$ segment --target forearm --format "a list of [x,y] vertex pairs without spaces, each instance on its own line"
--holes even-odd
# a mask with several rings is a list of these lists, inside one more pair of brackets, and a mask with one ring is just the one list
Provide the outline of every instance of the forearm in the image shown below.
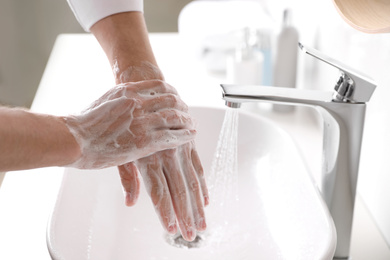
[[92,26],[91,31],[99,42],[107,56],[113,70],[116,82],[120,83],[150,79],[163,79],[163,76],[157,65],[149,40],[147,30],[144,19],[143,13],[139,12],[125,12],[123,13],[115,14],[102,19]]
[[50,166],[61,166],[69,164],[75,161],[80,155],[80,148],[73,136],[69,131],[62,118],[53,116],[33,113],[25,110],[0,107],[0,172],[5,171],[26,169]]

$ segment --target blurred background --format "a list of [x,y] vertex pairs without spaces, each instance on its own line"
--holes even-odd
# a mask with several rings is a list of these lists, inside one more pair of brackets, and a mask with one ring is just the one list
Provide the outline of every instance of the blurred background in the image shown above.
[[[0,0],[0,104],[4,104],[14,106],[30,106],[39,83],[55,40],[58,34],[63,33],[84,33],[70,9],[66,0]],[[190,1],[188,0],[165,0],[161,1],[153,0],[144,0],[144,7],[148,28],[150,32],[176,32],[178,16],[181,9]]]
[[[35,93],[57,35],[63,33],[84,33],[70,9],[66,0],[0,0],[0,104],[6,105],[30,107]],[[284,1],[254,0],[262,5],[272,20],[274,28],[279,28],[282,21],[283,10],[287,7],[293,10],[293,23],[306,33],[300,34],[306,42],[312,44],[318,26],[321,22],[324,12],[319,13],[314,11],[329,8],[339,20],[333,8],[330,1],[323,1],[315,4],[308,0]],[[178,32],[178,17],[181,10],[192,1],[188,0],[144,0],[145,19],[150,32]],[[202,17],[197,17],[195,23],[202,23]]]

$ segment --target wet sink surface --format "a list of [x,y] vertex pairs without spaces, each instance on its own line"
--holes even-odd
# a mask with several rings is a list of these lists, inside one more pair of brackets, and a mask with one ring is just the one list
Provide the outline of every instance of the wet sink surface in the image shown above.
[[[298,150],[288,134],[268,120],[245,113],[240,113],[238,137],[238,185],[239,201],[230,207],[224,219],[219,219],[220,215],[215,214],[215,205],[211,204],[206,211],[209,228],[206,233],[200,235],[201,239],[196,246],[191,248],[172,246],[162,228],[149,198],[143,186],[137,204],[130,208],[125,206],[119,178],[116,167],[102,170],[84,171],[73,169],[66,169],[56,205],[53,211],[48,227],[48,246],[51,256],[55,259],[132,259],[136,260],[179,259],[228,259],[331,259],[335,248],[336,236],[334,226],[326,207],[311,180]],[[209,173],[225,113],[224,109],[192,107],[191,114],[197,119],[198,125],[197,149],[207,175]],[[228,222],[221,230],[218,225],[223,222]]]

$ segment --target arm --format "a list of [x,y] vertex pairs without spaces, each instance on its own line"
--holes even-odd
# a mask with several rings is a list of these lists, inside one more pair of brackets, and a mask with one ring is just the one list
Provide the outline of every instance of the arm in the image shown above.
[[[179,226],[184,239],[191,241],[195,238],[196,232],[205,230],[206,226],[204,206],[208,204],[208,193],[201,164],[193,142],[191,142],[174,149],[162,151],[119,167],[123,187],[127,193],[126,204],[130,206],[134,204],[137,198],[137,193],[139,189],[138,169],[142,176],[147,190],[163,225],[169,233],[176,233]],[[142,12],[126,12],[109,16],[99,21],[91,27],[91,31],[99,41],[109,60],[117,83],[153,79],[163,79],[162,74],[158,68],[148,38],[148,34]]]
[[0,171],[16,170],[49,166],[69,166],[84,169],[94,169],[120,165],[149,155],[161,150],[172,148],[192,140],[195,135],[192,119],[185,111],[187,107],[183,102],[176,98],[176,90],[164,82],[156,80],[147,82],[122,84],[109,90],[106,94],[91,104],[89,108],[77,115],[71,115],[63,117],[34,113],[21,109],[13,109],[0,107]]
[[[67,0],[78,21],[85,31],[91,31],[99,42],[106,54],[115,74],[116,83],[121,83],[129,81],[136,81],[142,78],[142,76],[137,76],[130,71],[136,70],[138,74],[148,73],[150,75],[144,75],[143,79],[162,79],[162,75],[159,71],[149,42],[148,35],[143,15],[143,0],[112,0],[108,1],[102,0]],[[128,77],[125,81],[120,79],[121,74]]]
[[163,80],[163,76],[157,65],[149,40],[148,35],[142,12],[126,12],[109,16],[101,20],[91,27],[91,31],[99,42],[105,52],[110,63],[115,77],[116,83],[120,83],[136,81],[148,79],[159,79]]
[[73,162],[79,157],[81,152],[77,143],[73,136],[68,129],[63,118],[47,115],[39,114],[35,114],[25,110],[0,107],[0,171],[6,171],[51,166],[61,166],[69,164]]

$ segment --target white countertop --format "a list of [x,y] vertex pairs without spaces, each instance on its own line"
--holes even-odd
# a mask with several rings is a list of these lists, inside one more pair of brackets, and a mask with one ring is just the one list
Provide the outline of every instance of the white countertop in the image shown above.
[[[46,226],[57,196],[58,189],[61,182],[63,169],[56,167],[7,173],[0,190],[0,259],[50,259],[46,246]],[[80,111],[114,85],[109,64],[103,52],[93,36],[84,34],[77,35],[60,35],[56,42],[32,106],[32,111],[61,115]],[[166,80],[178,90],[183,100],[189,105],[199,105],[199,101],[205,106],[224,107],[219,84],[223,83],[224,77],[220,75],[212,75],[206,71],[200,62],[192,58],[183,47],[177,34],[151,34],[151,41],[159,66],[163,69]],[[273,119],[289,130],[301,147],[303,154],[309,160],[308,167],[312,170],[320,169],[321,134],[317,126],[317,120],[312,113],[304,109],[298,109],[294,116],[283,114],[276,114],[268,110],[261,112],[265,116]],[[358,199],[357,207],[364,217],[355,216],[357,224],[361,219],[366,223],[358,226],[369,226],[370,233],[373,229],[371,221]],[[352,251],[358,246],[361,250],[361,245],[353,239]],[[374,244],[378,247],[383,248],[383,241]],[[378,234],[374,232],[373,238],[379,239]],[[356,254],[354,259],[360,259]],[[354,229],[355,234],[360,234]]]

